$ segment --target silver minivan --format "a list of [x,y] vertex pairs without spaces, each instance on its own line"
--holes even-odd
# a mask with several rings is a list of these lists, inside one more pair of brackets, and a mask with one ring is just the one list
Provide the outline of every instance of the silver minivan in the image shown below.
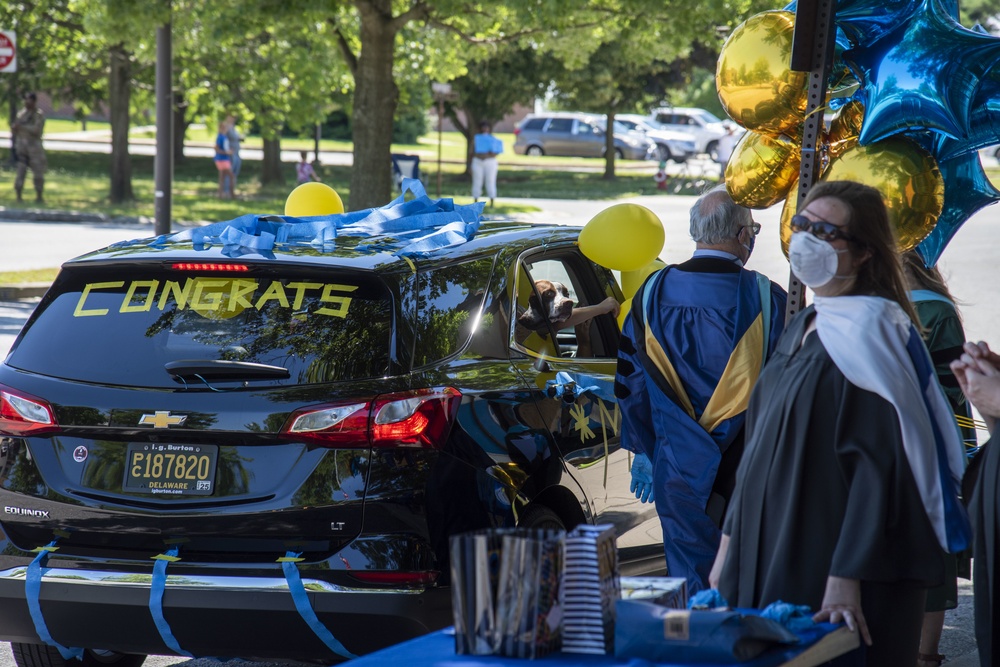
[[[605,119],[597,115],[572,112],[550,112],[527,115],[515,130],[514,152],[518,154],[537,156],[547,155],[560,156],[603,157],[605,153]],[[657,153],[655,143],[638,133],[632,132],[616,122],[614,130],[614,147],[616,158],[636,160],[654,159]]]

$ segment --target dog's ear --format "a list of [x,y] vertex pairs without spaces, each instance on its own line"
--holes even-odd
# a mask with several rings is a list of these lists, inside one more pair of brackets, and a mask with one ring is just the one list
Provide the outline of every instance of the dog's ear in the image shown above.
[[527,328],[533,330],[537,330],[545,328],[546,318],[542,311],[537,294],[532,294],[529,298],[528,305],[528,309],[518,316],[518,323]]

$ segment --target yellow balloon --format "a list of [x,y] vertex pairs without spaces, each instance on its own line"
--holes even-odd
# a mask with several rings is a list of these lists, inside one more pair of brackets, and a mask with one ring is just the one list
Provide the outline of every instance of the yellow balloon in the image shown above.
[[747,132],[738,143],[725,171],[725,180],[728,192],[737,204],[750,208],[767,208],[784,198],[798,177],[801,157],[801,149],[798,143],[786,137],[774,137]]
[[857,144],[864,116],[864,105],[857,101],[852,101],[840,109],[834,116],[830,125],[830,129],[825,138],[829,158],[836,158]]
[[618,318],[619,329],[623,329],[626,317],[631,307],[632,303],[632,298],[628,297],[620,306],[620,310]]
[[621,275],[622,281],[622,289],[623,295],[627,298],[631,298],[650,274],[667,266],[662,260],[656,259],[651,262],[638,269],[630,271],[622,271]]
[[865,146],[854,146],[832,162],[823,177],[824,181],[851,180],[870,185],[881,192],[887,208],[890,221],[896,231],[899,248],[903,251],[913,249],[932,231],[943,208],[944,182],[936,161],[930,153],[909,139],[896,136]]
[[792,71],[789,67],[795,15],[787,11],[768,11],[754,15],[734,30],[723,46],[717,65],[716,82],[719,97],[729,116],[746,128],[765,133],[777,135],[793,128],[803,121],[807,103],[807,73]]
[[791,224],[791,217],[797,213],[799,196],[798,178],[796,178],[783,205],[779,223],[779,232],[781,248],[787,259],[788,255],[788,249],[792,233]]
[[342,200],[335,190],[325,184],[317,182],[307,182],[296,187],[289,195],[285,203],[284,214],[288,216],[301,217],[333,215],[343,213],[345,209]]
[[663,225],[657,216],[647,208],[634,204],[616,204],[595,215],[582,229],[579,236],[579,246],[584,255],[596,263],[612,270],[631,271],[641,268],[658,257],[663,248],[665,237]]

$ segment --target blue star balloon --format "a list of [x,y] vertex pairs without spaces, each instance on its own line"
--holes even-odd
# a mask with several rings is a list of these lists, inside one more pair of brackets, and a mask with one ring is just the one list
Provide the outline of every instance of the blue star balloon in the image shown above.
[[958,157],[940,162],[939,167],[945,184],[943,208],[934,228],[928,236],[918,245],[917,250],[927,266],[934,267],[948,243],[966,220],[983,207],[1000,201],[1000,190],[994,187],[982,168],[978,153],[969,153]]
[[[921,0],[841,0],[836,4],[835,22],[853,47],[859,47],[869,45],[885,36],[914,15],[921,4]],[[786,6],[784,10],[795,12],[798,2],[793,2]]]
[[863,74],[867,109],[860,139],[862,146],[896,134],[914,130],[927,129],[959,141],[967,141],[971,133],[970,122],[974,98],[980,84],[1000,62],[1000,39],[961,26],[949,13],[954,3],[941,0],[922,0],[916,13],[897,28],[869,45],[849,51],[844,57],[852,59]]

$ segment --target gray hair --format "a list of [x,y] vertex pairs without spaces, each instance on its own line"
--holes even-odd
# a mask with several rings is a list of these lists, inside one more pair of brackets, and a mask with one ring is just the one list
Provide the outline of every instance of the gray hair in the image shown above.
[[695,242],[710,245],[721,244],[737,236],[741,227],[752,224],[752,215],[749,209],[738,205],[732,199],[723,183],[703,194],[690,209],[690,236]]

